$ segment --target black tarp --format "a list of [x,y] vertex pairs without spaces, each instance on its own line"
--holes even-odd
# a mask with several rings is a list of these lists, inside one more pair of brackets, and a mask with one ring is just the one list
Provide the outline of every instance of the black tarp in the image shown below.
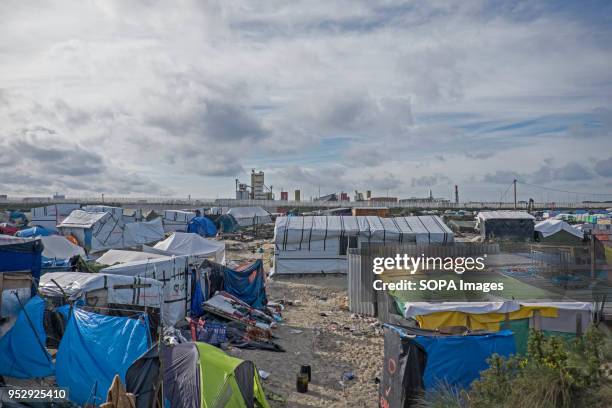
[[154,407],[159,388],[160,372],[160,365],[158,345],[156,344],[131,365],[126,373],[126,388],[127,392],[132,393],[136,396],[136,408],[150,408]]
[[379,408],[405,408],[413,405],[418,394],[424,389],[423,378],[427,359],[425,351],[415,342],[405,337],[400,336],[398,332],[388,327],[384,327],[384,350],[383,373],[379,391],[380,396],[379,403]]
[[533,219],[486,219],[481,228],[482,235],[486,238],[511,239],[525,241],[532,241],[534,236],[534,229],[535,225]]
[[170,347],[162,347],[162,356],[164,371],[163,379],[164,395],[164,399],[169,400],[171,408],[191,408],[200,406],[200,397],[201,393],[200,386],[199,353],[195,343],[191,342],[187,343],[183,343]]
[[247,408],[253,408],[255,399],[254,396],[254,379],[255,371],[254,364],[250,361],[244,361],[236,367],[234,371],[235,379],[244,400]]

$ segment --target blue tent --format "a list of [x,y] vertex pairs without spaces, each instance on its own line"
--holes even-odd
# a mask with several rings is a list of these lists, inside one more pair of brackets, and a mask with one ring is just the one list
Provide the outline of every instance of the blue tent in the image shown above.
[[146,316],[135,319],[124,317],[115,317],[101,315],[74,308],[58,350],[56,361],[56,379],[58,386],[69,388],[69,396],[72,401],[78,404],[94,403],[98,405],[106,399],[107,392],[115,375],[118,374],[121,380],[125,385],[125,374],[132,363],[148,350],[150,346],[149,327]]
[[18,231],[15,235],[15,236],[20,237],[26,237],[47,236],[52,235],[58,232],[47,228],[39,226],[35,226],[30,228],[29,228]]
[[241,271],[236,271],[226,267],[224,273],[224,291],[232,295],[237,297],[251,306],[258,309],[263,308],[267,303],[267,299],[265,289],[265,279],[262,260],[257,260],[247,268]]
[[217,236],[217,229],[213,221],[205,217],[200,216],[192,218],[188,224],[187,228],[187,232],[191,233],[195,233],[205,237]]
[[240,227],[235,219],[232,215],[228,214],[223,214],[216,218],[215,222],[219,230],[225,233],[232,233],[238,231]]
[[35,288],[40,278],[42,258],[43,245],[40,240],[32,240],[32,241],[3,244],[0,243],[0,273],[5,272],[30,272],[34,280],[32,291],[33,296],[35,293]]
[[43,324],[45,301],[37,295],[29,300],[19,314],[14,326],[0,339],[0,375],[21,378],[40,378],[53,375],[54,368],[52,359],[44,347],[46,343],[46,335]]

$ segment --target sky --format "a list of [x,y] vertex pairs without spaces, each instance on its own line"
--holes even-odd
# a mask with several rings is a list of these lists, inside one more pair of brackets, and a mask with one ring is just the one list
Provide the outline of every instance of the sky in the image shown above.
[[436,197],[450,198],[456,184],[462,201],[511,201],[511,181],[517,178],[519,200],[558,201],[612,198],[612,1],[553,2],[525,1],[237,1],[96,1],[6,1],[0,2],[0,194],[23,196],[57,193],[75,196],[106,196],[219,198],[234,196],[235,178],[248,183],[251,169],[263,170],[274,192],[300,190],[305,198],[327,193],[372,190],[374,196],[425,197],[431,189]]

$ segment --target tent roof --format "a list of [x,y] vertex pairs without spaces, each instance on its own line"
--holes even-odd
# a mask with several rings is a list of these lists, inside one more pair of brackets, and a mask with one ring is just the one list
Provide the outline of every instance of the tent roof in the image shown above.
[[[39,290],[43,295],[50,296],[62,296],[62,293],[53,281],[55,281],[69,297],[78,297],[83,292],[91,291],[106,288],[111,288],[116,285],[131,285],[135,283],[134,277],[128,276],[99,273],[69,272],[53,272],[42,275],[39,284]],[[162,283],[154,279],[139,277],[138,284],[148,284],[154,287],[159,287],[157,290],[161,292]]]
[[63,236],[57,235],[52,235],[48,236],[44,236],[40,238],[44,246],[42,256],[47,258],[64,259],[69,259],[76,255],[85,256],[85,250],[81,247],[72,243],[68,239]]
[[63,220],[61,224],[57,227],[81,228],[90,228],[99,221],[107,217],[112,215],[106,212],[89,212],[81,210],[73,210],[67,218]]
[[175,232],[168,238],[156,244],[153,248],[169,254],[178,255],[203,255],[205,256],[212,255],[221,250],[225,250],[225,243],[204,238],[197,234],[189,233]]
[[477,218],[483,220],[502,219],[506,220],[511,219],[526,219],[535,220],[535,217],[526,212],[520,211],[482,211],[477,214]]
[[580,230],[572,226],[563,220],[549,219],[539,223],[535,225],[535,231],[541,233],[543,237],[547,237],[555,234],[561,231],[565,231],[575,236],[580,239],[584,239],[584,233]]
[[167,258],[167,256],[159,254],[135,251],[121,250],[111,249],[104,254],[96,260],[96,263],[104,265],[113,265],[119,263],[125,263],[137,261],[141,261],[151,259],[158,259]]
[[264,209],[260,207],[236,207],[228,209],[227,213],[237,218],[251,218],[256,216],[261,217],[270,216],[270,214]]

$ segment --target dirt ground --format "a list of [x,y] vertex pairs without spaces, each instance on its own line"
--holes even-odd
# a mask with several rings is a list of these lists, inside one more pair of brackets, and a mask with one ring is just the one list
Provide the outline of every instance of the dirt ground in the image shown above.
[[[270,373],[269,377],[262,381],[270,404],[273,408],[282,407],[377,407],[377,380],[380,376],[383,356],[383,340],[381,328],[375,318],[362,317],[349,312],[347,307],[346,276],[329,276],[276,277],[268,281],[267,290],[269,300],[282,300],[288,305],[283,313],[283,320],[274,331],[275,341],[285,349],[284,353],[256,350],[231,349],[230,353],[240,358],[252,360],[259,369]],[[297,393],[296,388],[296,377],[302,364],[311,365],[312,379],[307,393]]]

